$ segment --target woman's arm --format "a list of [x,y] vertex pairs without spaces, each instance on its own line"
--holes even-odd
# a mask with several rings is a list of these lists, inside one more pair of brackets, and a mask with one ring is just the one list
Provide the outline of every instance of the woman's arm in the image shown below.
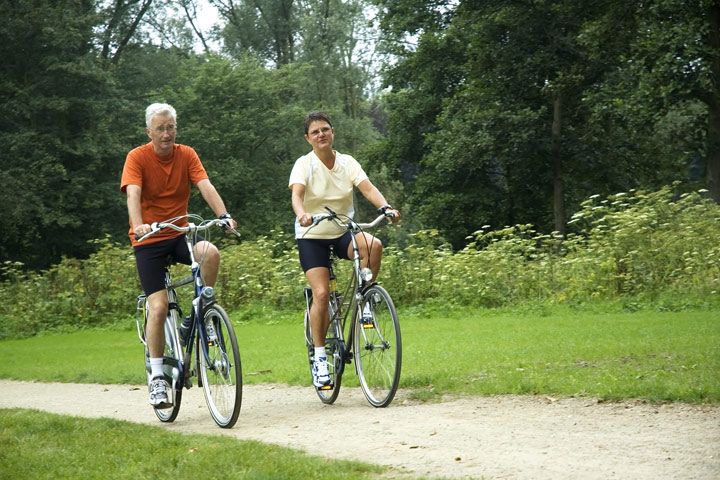
[[305,185],[297,183],[291,185],[291,196],[292,208],[300,225],[304,227],[309,226],[312,222],[312,216],[305,212],[304,203],[305,189]]
[[389,207],[388,210],[393,214],[392,221],[395,222],[400,219],[400,212],[389,205],[384,196],[372,183],[369,179],[365,179],[358,185],[358,189],[362,194],[375,208],[379,209],[385,207]]

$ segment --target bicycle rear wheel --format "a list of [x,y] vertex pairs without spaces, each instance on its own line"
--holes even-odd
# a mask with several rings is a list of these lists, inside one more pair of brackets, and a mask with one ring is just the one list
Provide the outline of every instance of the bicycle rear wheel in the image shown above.
[[[163,408],[153,407],[155,415],[162,422],[173,422],[178,416],[181,404],[183,385],[178,382],[180,367],[182,360],[182,349],[178,341],[176,317],[175,312],[169,311],[164,327],[165,341],[166,344],[163,356],[163,366],[162,366],[164,377],[170,387],[168,393],[171,406]],[[150,379],[150,373],[149,352],[145,344],[145,354],[146,370],[148,377],[148,384]],[[143,327],[143,339],[145,339],[145,324]],[[145,317],[147,320],[147,303],[146,305]]]
[[[337,332],[337,324],[333,319],[329,327],[326,338],[325,349],[328,360],[328,368],[330,376],[330,387],[315,388],[317,394],[321,401],[326,404],[331,404],[335,402],[340,392],[342,375],[344,368],[344,344],[341,337]],[[312,379],[312,370],[314,359],[314,346],[310,329],[309,312],[309,306],[312,305],[312,298],[310,298],[308,308],[305,312],[305,333],[309,364],[310,373]],[[330,312],[337,311],[330,301]]]
[[[174,388],[173,387],[172,379],[166,373],[165,378],[168,382],[170,386],[170,391],[168,392],[171,396],[172,405],[168,408],[162,408],[154,407],[154,412],[158,419],[163,422],[173,422],[178,416],[180,408],[182,396],[182,387]],[[169,368],[173,368],[171,362],[168,362],[168,357],[165,357],[163,367],[163,369]]]
[[208,359],[204,355],[199,334],[197,342],[199,361],[198,365],[200,378],[208,407],[213,420],[222,428],[231,428],[236,422],[240,411],[242,398],[242,370],[238,343],[231,321],[222,307],[214,304],[206,309],[203,318],[205,325],[211,325],[216,338],[208,338]]
[[353,348],[356,368],[362,390],[369,403],[375,407],[385,407],[390,404],[398,388],[401,370],[402,358],[402,347],[400,327],[395,307],[390,296],[385,289],[378,285],[373,285],[364,292],[362,302],[363,306],[369,303],[373,319],[371,323],[363,324],[360,320],[362,309],[357,310],[354,322]]

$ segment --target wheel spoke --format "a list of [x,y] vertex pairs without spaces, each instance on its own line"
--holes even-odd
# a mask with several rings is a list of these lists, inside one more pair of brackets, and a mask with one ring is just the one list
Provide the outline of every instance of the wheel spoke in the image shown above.
[[242,376],[239,349],[232,324],[223,309],[216,305],[212,305],[205,313],[203,320],[205,324],[212,323],[216,339],[208,339],[207,350],[208,354],[206,359],[199,335],[197,341],[200,375],[208,407],[213,418],[218,425],[224,428],[231,428],[237,420],[240,411],[242,392]]
[[382,287],[375,285],[366,291],[362,304],[369,303],[373,316],[373,328],[364,328],[359,319],[355,322],[355,331],[354,352],[357,370],[363,392],[368,400],[373,406],[380,407],[387,406],[392,400],[398,387],[401,368],[401,338],[398,318],[392,301],[387,293]]

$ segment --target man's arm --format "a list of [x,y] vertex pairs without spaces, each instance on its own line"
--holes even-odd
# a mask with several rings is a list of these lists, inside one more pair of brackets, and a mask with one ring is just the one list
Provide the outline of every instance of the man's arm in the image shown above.
[[[202,196],[208,205],[217,217],[228,213],[223,201],[215,188],[212,184],[209,179],[204,179],[197,183],[197,186]],[[230,219],[231,226],[234,230],[237,224],[234,219]]]
[[141,188],[139,185],[129,184],[126,188],[127,204],[129,220],[135,235],[139,237],[151,231],[150,225],[144,223],[143,221],[141,205]]

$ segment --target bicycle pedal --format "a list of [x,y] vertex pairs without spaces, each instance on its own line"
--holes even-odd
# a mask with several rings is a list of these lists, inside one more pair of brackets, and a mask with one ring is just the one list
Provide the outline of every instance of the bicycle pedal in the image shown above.
[[371,322],[362,322],[361,324],[363,329],[370,329],[374,328],[374,324]]
[[333,390],[334,386],[333,384],[329,384],[316,388],[320,391],[328,391]]

